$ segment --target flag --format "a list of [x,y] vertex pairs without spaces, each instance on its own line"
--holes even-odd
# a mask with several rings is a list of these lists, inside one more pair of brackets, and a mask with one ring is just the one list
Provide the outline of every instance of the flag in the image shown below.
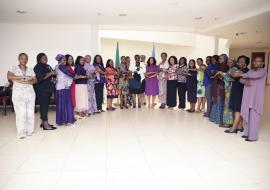
[[116,53],[115,62],[115,68],[118,68],[120,64],[120,60],[119,49],[119,45],[117,41]]
[[150,56],[155,58],[155,45],[153,43],[152,56]]

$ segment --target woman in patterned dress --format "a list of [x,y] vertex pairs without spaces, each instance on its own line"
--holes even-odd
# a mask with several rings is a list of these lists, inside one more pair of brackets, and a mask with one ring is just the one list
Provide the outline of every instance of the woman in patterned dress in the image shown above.
[[107,83],[106,82],[107,96],[107,108],[106,110],[110,111],[114,111],[116,108],[113,107],[112,104],[113,99],[118,97],[119,92],[118,91],[118,75],[117,71],[114,67],[114,63],[112,59],[108,59],[106,65],[106,73],[105,75]]
[[224,104],[223,121],[221,127],[229,127],[231,126],[233,122],[232,111],[229,107],[230,97],[231,92],[232,80],[233,80],[230,75],[231,73],[237,71],[235,70],[239,70],[235,67],[236,65],[234,61],[235,60],[229,59],[228,61],[228,65],[229,69],[226,73],[219,71],[216,75],[216,76],[219,75],[222,77],[225,84],[225,97]]
[[85,60],[84,67],[85,71],[86,69],[86,74],[88,79],[87,81],[88,99],[88,107],[87,114],[91,115],[92,114],[96,113],[97,111],[96,97],[95,92],[95,84],[97,80],[96,77],[95,68],[91,63],[91,57],[90,55],[86,55],[84,59]]
[[124,106],[127,110],[128,109],[127,102],[127,97],[129,93],[129,80],[131,76],[129,75],[131,74],[126,63],[125,56],[122,56],[121,58],[121,62],[119,68],[119,75],[120,77],[119,82],[120,100],[120,107],[122,110]]
[[162,54],[161,52],[161,58],[162,60],[159,65],[159,73],[158,77],[159,83],[158,81],[159,89],[159,93],[158,98],[161,105],[160,104],[159,108],[164,109],[166,106],[166,102],[167,84],[166,71],[168,69],[169,65],[167,59],[167,53],[163,52]]
[[197,65],[199,66],[197,74],[197,102],[198,100],[197,108],[196,112],[204,112],[205,110],[205,87],[203,83],[204,79],[204,72],[206,68],[207,67],[203,64],[203,60],[202,58],[198,58],[197,61]]
[[[212,85],[212,100],[213,102],[211,111],[210,116],[210,121],[211,121],[221,126],[223,121],[224,106],[225,94],[225,86],[224,82],[220,76],[216,76],[218,77],[215,77]],[[229,57],[225,54],[221,54],[219,57],[218,67],[218,71],[225,72],[227,72],[228,68],[227,64],[228,58]]]
[[177,59],[175,56],[171,56],[168,60],[169,66],[166,73],[167,79],[167,90],[166,101],[168,108],[171,108],[176,107],[176,103],[177,89],[177,69],[178,71]]

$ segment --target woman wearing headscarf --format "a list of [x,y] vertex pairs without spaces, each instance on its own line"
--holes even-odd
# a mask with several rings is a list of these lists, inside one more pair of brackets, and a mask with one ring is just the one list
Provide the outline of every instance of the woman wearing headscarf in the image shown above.
[[34,130],[34,123],[35,117],[34,119],[35,96],[36,96],[33,88],[33,84],[35,84],[37,80],[34,71],[30,68],[26,66],[28,61],[28,57],[26,53],[22,53],[18,55],[19,65],[14,66],[9,69],[7,76],[8,80],[13,81],[13,90],[12,99],[14,106],[16,118],[17,138],[24,138],[33,134]]
[[41,127],[45,130],[51,130],[56,129],[54,126],[49,124],[48,121],[48,113],[50,101],[50,99],[55,88],[55,81],[56,83],[55,77],[56,73],[53,70],[50,65],[47,64],[48,60],[47,55],[44,53],[39,53],[37,56],[37,63],[34,68],[34,71],[36,75],[37,81],[37,82],[34,86],[35,91],[37,100],[40,106],[40,115],[41,123],[40,127]]
[[[220,76],[216,76],[213,81],[212,86],[212,107],[210,115],[210,121],[220,125],[221,127],[223,120],[224,107],[225,93],[225,86],[224,82]],[[225,54],[221,54],[219,57],[218,67],[218,71],[225,73],[227,72],[228,68],[227,64],[228,58],[229,57]]]
[[74,115],[72,103],[71,92],[70,88],[72,83],[75,76],[75,74],[69,71],[66,66],[66,59],[64,55],[60,54],[58,54],[55,59],[58,61],[58,65],[55,67],[56,77],[56,123],[59,125],[65,125],[70,126],[75,124],[75,120]]

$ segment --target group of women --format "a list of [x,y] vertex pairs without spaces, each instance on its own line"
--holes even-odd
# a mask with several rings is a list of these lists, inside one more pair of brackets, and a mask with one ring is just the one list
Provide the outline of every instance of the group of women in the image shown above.
[[[56,111],[56,125],[74,126],[76,120],[95,114],[104,112],[102,107],[105,85],[107,92],[107,111],[114,111],[113,99],[117,99],[121,109],[128,109],[130,105],[140,108],[146,104],[150,108],[156,106],[156,96],[160,102],[159,108],[163,109],[167,107],[171,109],[177,106],[183,111],[186,107],[186,94],[190,107],[187,111],[191,113],[204,113],[203,115],[221,127],[228,127],[225,133],[236,133],[245,129],[245,133],[242,137],[249,141],[256,141],[258,137],[258,127],[263,108],[264,92],[267,72],[264,68],[263,60],[259,57],[254,60],[249,71],[249,58],[245,56],[240,56],[237,61],[228,58],[226,54],[210,56],[206,57],[205,64],[202,58],[188,60],[184,57],[180,57],[179,62],[175,56],[170,56],[167,60],[167,53],[163,52],[161,56],[161,62],[157,65],[156,58],[150,57],[145,64],[145,56],[135,55],[133,65],[128,56],[121,56],[120,64],[115,65],[112,59],[108,59],[105,65],[101,56],[97,54],[92,61],[90,55],[78,56],[75,61],[71,55],[58,54],[55,59],[58,63],[54,69],[49,65],[47,56],[43,53],[37,54],[37,63],[33,69],[27,67],[28,57],[24,52],[19,55],[19,65],[12,67],[8,73],[8,79],[14,82],[12,99],[16,115],[17,138],[24,138],[34,132],[34,108],[36,100],[40,106],[41,127],[45,130],[53,130],[57,128],[48,122],[48,109],[52,95],[55,95]],[[206,101],[207,105],[205,110]]]

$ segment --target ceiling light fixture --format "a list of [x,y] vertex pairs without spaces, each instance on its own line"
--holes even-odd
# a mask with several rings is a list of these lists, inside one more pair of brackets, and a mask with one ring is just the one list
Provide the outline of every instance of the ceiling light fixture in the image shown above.
[[124,13],[120,13],[121,14],[117,14],[119,15],[117,16],[124,17],[128,15]]
[[99,12],[98,11],[97,16],[101,16],[101,12]]
[[21,14],[26,14],[26,11],[24,10],[17,10],[16,13]]
[[199,17],[195,17],[194,19],[196,20],[200,20],[204,17],[197,16]]

